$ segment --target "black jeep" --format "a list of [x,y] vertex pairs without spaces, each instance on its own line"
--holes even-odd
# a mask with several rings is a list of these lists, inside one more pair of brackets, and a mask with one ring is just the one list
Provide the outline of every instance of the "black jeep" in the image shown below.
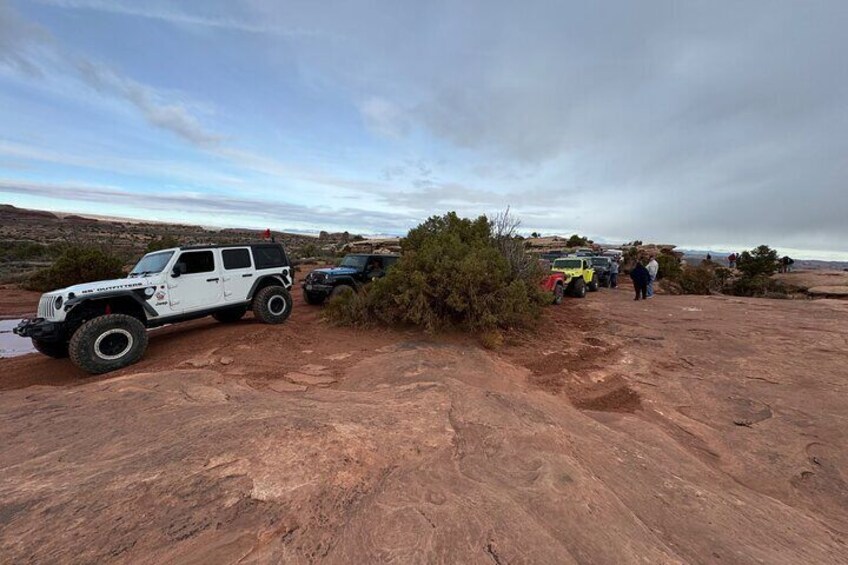
[[611,268],[612,260],[610,257],[594,256],[589,258],[592,266],[595,271],[598,281],[598,285],[604,287],[610,287],[611,283]]
[[361,287],[377,278],[384,276],[388,269],[399,259],[399,255],[375,254],[348,254],[337,267],[317,269],[309,273],[302,283],[304,298],[307,303],[315,305],[323,303],[328,297],[333,297],[346,292],[357,292]]

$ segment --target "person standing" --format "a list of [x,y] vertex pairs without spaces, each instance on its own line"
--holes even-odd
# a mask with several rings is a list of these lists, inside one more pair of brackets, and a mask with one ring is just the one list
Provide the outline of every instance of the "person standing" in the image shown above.
[[649,262],[646,267],[650,277],[647,288],[647,298],[651,298],[654,294],[654,290],[653,285],[658,273],[659,267],[658,263],[653,255],[651,256]]
[[728,257],[728,262],[730,270],[731,269],[735,268],[736,259],[737,257],[735,253],[731,253]]
[[610,288],[617,288],[617,283],[620,266],[618,260],[615,258],[613,258],[610,263]]
[[631,270],[630,275],[634,285],[635,295],[634,301],[635,300],[639,301],[640,297],[644,300],[647,299],[647,291],[650,280],[650,275],[648,271],[641,261],[637,261],[635,267]]

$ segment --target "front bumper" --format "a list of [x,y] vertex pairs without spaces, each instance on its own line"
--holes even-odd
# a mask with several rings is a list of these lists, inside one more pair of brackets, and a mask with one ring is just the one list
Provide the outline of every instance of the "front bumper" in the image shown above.
[[64,338],[63,323],[59,322],[52,322],[39,318],[31,320],[23,320],[17,327],[13,328],[13,333],[22,337],[27,337],[47,342],[60,341]]
[[317,284],[308,282],[304,282],[302,285],[303,290],[312,294],[324,294],[329,295],[333,289],[333,285],[321,284]]

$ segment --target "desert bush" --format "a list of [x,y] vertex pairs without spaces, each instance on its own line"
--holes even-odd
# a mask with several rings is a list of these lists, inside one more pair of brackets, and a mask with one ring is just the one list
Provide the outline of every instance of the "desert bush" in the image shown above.
[[145,253],[149,253],[165,249],[175,248],[180,245],[179,241],[174,237],[169,235],[153,238],[146,246]]
[[659,265],[657,277],[659,280],[666,279],[672,281],[679,281],[683,270],[678,256],[661,253],[656,259]]
[[25,261],[29,261],[46,258],[49,254],[49,248],[44,245],[30,241],[14,241],[4,240],[0,246],[0,262]]
[[723,286],[719,278],[716,274],[715,269],[702,265],[695,267],[688,267],[682,270],[681,275],[678,282],[683,293],[690,294],[707,295],[721,290]]
[[754,297],[783,298],[788,296],[789,291],[779,281],[772,279],[769,275],[761,274],[753,276],[743,276],[729,283],[727,290],[731,295]]
[[64,250],[51,267],[40,270],[30,277],[22,286],[26,289],[44,292],[90,281],[119,278],[123,276],[123,262],[118,258],[98,248],[78,246],[68,246]]
[[497,350],[502,348],[504,344],[504,335],[499,329],[490,329],[482,332],[479,337],[480,343],[484,348],[491,350]]
[[527,325],[538,315],[541,306],[547,300],[539,289],[539,273],[511,264],[498,241],[495,224],[483,215],[475,220],[461,218],[453,212],[440,216],[434,216],[410,231],[402,243],[403,253],[401,259],[386,275],[358,293],[331,300],[324,312],[328,319],[337,323],[351,325],[411,325],[433,332],[448,328],[455,328],[476,332]]
[[741,253],[737,259],[736,268],[741,271],[745,277],[753,278],[762,275],[768,276],[774,274],[778,268],[778,252],[765,245],[761,245],[750,251],[745,251]]

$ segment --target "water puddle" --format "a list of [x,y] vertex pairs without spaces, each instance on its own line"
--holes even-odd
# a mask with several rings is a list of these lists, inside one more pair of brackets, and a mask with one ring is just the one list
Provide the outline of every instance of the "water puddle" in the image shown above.
[[12,329],[18,325],[21,320],[15,319],[10,320],[0,320],[0,358],[9,358],[36,352],[29,338],[22,338],[12,333]]

